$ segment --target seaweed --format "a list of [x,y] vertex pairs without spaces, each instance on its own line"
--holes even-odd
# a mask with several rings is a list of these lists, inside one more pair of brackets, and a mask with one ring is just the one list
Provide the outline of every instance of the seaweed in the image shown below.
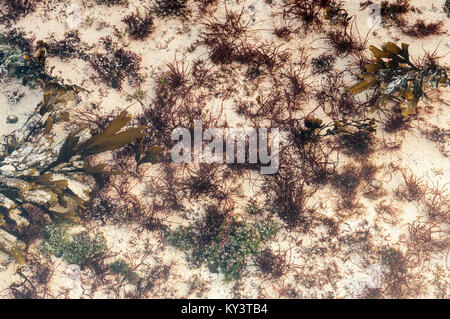
[[314,72],[322,74],[322,73],[326,73],[331,71],[332,70],[336,60],[337,59],[333,56],[325,53],[316,58],[313,58],[311,62],[313,67]]
[[262,75],[262,72],[260,68],[256,66],[253,66],[249,67],[246,73],[246,78],[247,76],[250,80],[254,80],[256,79]]
[[290,169],[286,168],[266,181],[264,188],[268,194],[267,199],[267,203],[271,209],[272,212],[277,214],[282,221],[287,225],[288,229],[299,229],[304,232],[306,232],[310,229],[312,217],[315,213],[314,209],[308,208],[307,205],[308,198],[311,194],[310,191],[306,191],[306,180],[300,176],[298,172],[294,173]]
[[357,53],[365,49],[365,43],[362,43],[361,40],[355,39],[352,33],[351,29],[344,28],[342,29],[334,29],[328,32],[326,36],[327,42],[333,47],[335,51],[338,56],[346,56],[350,54]]
[[341,25],[345,26],[349,23],[348,22],[353,18],[348,16],[348,14],[346,10],[342,8],[342,3],[333,1],[329,2],[331,3],[325,8],[326,15],[325,13],[325,20],[329,20],[332,25]]
[[284,39],[285,41],[289,41],[291,37],[290,37],[293,32],[293,30],[287,26],[282,26],[280,27],[275,27],[273,30],[273,34],[280,38]]
[[27,246],[33,243],[35,240],[43,238],[46,226],[52,221],[48,214],[42,209],[38,207],[34,206],[24,206],[24,213],[29,223],[29,227],[23,227],[18,229],[16,234]]
[[370,111],[374,111],[379,107],[384,105],[389,99],[398,102],[402,107],[402,114],[406,117],[416,113],[418,101],[422,100],[428,103],[428,97],[424,90],[425,88],[438,89],[439,84],[446,85],[450,84],[445,68],[441,67],[435,63],[431,56],[424,65],[419,66],[413,64],[410,59],[408,44],[402,43],[401,48],[392,42],[388,42],[383,46],[381,50],[373,46],[369,47],[375,58],[374,62],[365,66],[365,71],[360,76],[362,80],[350,88],[350,92],[355,95],[373,87],[380,92],[380,97],[372,107]]
[[277,279],[281,277],[286,274],[286,273],[289,268],[286,261],[285,257],[279,252],[276,254],[269,250],[270,249],[266,249],[259,254],[255,256],[254,260],[256,265],[263,276],[264,277],[272,279]]
[[399,187],[395,190],[396,197],[402,200],[410,202],[415,201],[420,201],[423,197],[425,193],[425,188],[422,183],[422,179],[415,176],[412,171],[409,175],[404,171],[402,169],[401,173],[405,184]]
[[137,9],[137,12],[126,16],[122,20],[127,26],[127,32],[133,39],[138,40],[143,40],[151,34],[153,26],[153,19],[151,15],[147,14],[144,17]]
[[160,84],[157,89],[159,95],[165,94],[165,91],[170,91],[170,95],[176,94],[178,90],[179,91],[189,90],[189,74],[186,69],[184,63],[180,63],[176,61],[166,64],[167,70],[160,76],[159,80]]
[[[52,78],[48,79],[43,79],[40,77],[36,79],[40,82],[43,93],[43,99],[38,105],[38,109],[40,116],[51,112],[63,105],[64,106],[70,101],[74,99],[76,95],[82,92],[87,91],[82,88],[76,85],[66,85],[58,83],[58,81]],[[50,130],[49,125],[53,125],[56,117],[51,117],[46,123],[46,130]],[[59,114],[60,118],[64,120],[64,118],[69,116],[67,112]]]
[[382,251],[380,252],[382,265],[387,268],[386,272],[384,274],[384,281],[387,285],[381,291],[391,297],[400,298],[404,297],[408,291],[408,282],[409,276],[407,273],[408,269],[407,264],[408,260],[401,251],[395,248],[391,247],[383,247]]
[[356,196],[356,191],[358,187],[361,183],[362,178],[361,177],[360,170],[356,167],[352,165],[346,165],[341,173],[333,176],[332,183],[333,187],[339,192],[342,198],[342,202],[340,203],[343,208],[350,208],[354,207],[354,203]]
[[86,231],[74,234],[69,234],[68,231],[70,224],[51,224],[45,228],[44,241],[41,250],[45,253],[51,254],[63,259],[69,264],[76,264],[84,267],[92,265],[104,257],[107,251],[107,246],[105,238],[101,233],[97,233],[91,238]]
[[[309,101],[309,95],[307,94],[310,90],[311,87],[308,74],[306,76],[306,62],[307,58],[303,54],[304,52],[302,51],[299,65],[292,64],[288,63],[286,68],[283,68],[279,73],[277,77],[271,77],[275,87],[281,86],[280,87],[284,93],[287,106],[288,105],[300,105],[305,102]],[[278,83],[278,78],[280,80]]]
[[217,3],[217,0],[195,0],[198,4],[201,12],[206,12],[209,7]]
[[[126,294],[125,297],[132,299],[144,298],[149,291],[155,290],[162,286],[169,278],[172,269],[173,263],[169,263],[171,264],[166,264],[154,266],[148,271],[146,275],[141,277],[142,278],[137,277],[135,281],[136,287],[135,291]],[[129,282],[131,278],[127,278]]]
[[21,18],[33,12],[38,4],[41,0],[3,0],[0,6],[0,22],[15,22]]
[[94,135],[82,143],[78,143],[80,138],[75,134],[70,134],[65,141],[61,148],[56,161],[44,170],[47,171],[61,163],[66,163],[73,157],[79,155],[83,157],[98,154],[110,150],[116,149],[135,140],[143,137],[143,133],[144,127],[130,128],[125,131],[119,132],[132,118],[124,111],[115,119],[102,131],[99,133]]
[[213,163],[214,164],[204,164],[203,166],[193,167],[186,167],[186,175],[180,182],[180,189],[190,200],[193,199],[197,200],[206,198],[214,200],[223,205],[222,210],[227,210],[233,206],[233,196],[239,196],[239,186],[233,186],[227,182],[227,177],[228,177],[226,168],[225,168]]
[[140,66],[142,58],[134,52],[117,47],[117,43],[112,42],[111,37],[101,39],[104,46],[108,51],[106,54],[96,53],[91,57],[91,65],[97,72],[103,81],[113,88],[120,89],[123,81],[126,77],[129,83],[136,85],[141,81],[141,75],[139,74]]
[[450,130],[437,127],[433,125],[431,125],[424,134],[426,138],[433,142],[437,144],[438,150],[446,157],[450,156],[449,155],[448,147],[450,138]]
[[315,142],[324,137],[331,136],[340,135],[342,138],[353,137],[357,134],[362,134],[367,135],[376,131],[375,125],[376,123],[374,119],[369,119],[349,121],[344,120],[342,121],[336,121],[325,124],[319,119],[310,117],[304,119],[304,128],[301,128],[297,135],[300,141],[304,143]]
[[410,249],[413,253],[409,260],[410,264],[420,264],[425,261],[430,261],[431,254],[441,251],[446,251],[450,245],[445,237],[441,239],[434,235],[442,231],[438,225],[433,223],[427,222],[423,222],[416,220],[409,225],[409,241],[408,245]]
[[380,12],[383,23],[387,24],[389,23],[393,23],[398,26],[405,26],[406,22],[403,16],[412,9],[411,5],[409,4],[409,0],[397,0],[391,4],[389,1],[381,1]]
[[[89,186],[83,183],[82,176],[93,174],[116,174],[116,172],[105,171],[106,164],[99,164],[92,167],[86,161],[86,157],[118,148],[144,136],[143,127],[132,128],[119,132],[131,119],[124,111],[104,129],[96,134],[92,135],[86,130],[79,130],[71,133],[67,136],[58,150],[54,148],[54,140],[50,137],[55,123],[66,118],[65,112],[61,112],[60,105],[64,105],[80,91],[78,87],[61,85],[54,80],[48,81],[40,79],[44,90],[43,99],[36,111],[30,116],[22,130],[16,131],[9,135],[2,137],[0,147],[0,195],[1,209],[0,214],[2,227],[7,230],[0,229],[0,248],[15,257],[18,263],[24,263],[23,251],[26,245],[9,232],[17,233],[17,229],[28,226],[30,222],[26,217],[26,207],[34,206],[41,209],[52,217],[57,216],[70,220],[77,219],[74,213],[77,207],[84,207],[83,203],[89,200]],[[28,58],[36,64],[45,64],[45,55]]]
[[9,30],[4,34],[4,41],[9,45],[17,47],[22,52],[25,54],[30,55],[33,53],[34,45],[33,46],[34,39],[33,37],[29,38],[24,31],[22,31],[16,28]]
[[59,41],[53,39],[48,42],[48,56],[55,56],[65,60],[73,58],[80,58],[84,60],[88,60],[88,55],[85,49],[81,45],[81,41],[77,31],[69,31],[64,34],[64,39]]
[[277,227],[270,227],[271,231],[261,232],[261,226],[265,224],[273,224],[273,221],[268,220],[254,224],[243,222],[239,222],[214,210],[214,208],[210,208],[204,219],[193,225],[185,227],[181,227],[168,235],[168,242],[177,248],[184,251],[190,251],[192,264],[199,267],[205,263],[211,272],[221,272],[224,276],[226,281],[232,281],[241,278],[242,274],[246,267],[249,257],[257,255],[259,253],[264,242],[276,235]]
[[205,29],[200,34],[203,44],[207,45],[210,49],[210,59],[215,63],[227,64],[236,59],[239,44],[236,42],[240,40],[242,44],[242,39],[248,31],[250,21],[244,22],[242,18],[243,16],[243,10],[238,14],[232,11],[226,10],[225,22],[222,22],[214,16],[210,19],[205,19],[202,23]]
[[201,167],[197,170],[189,170],[189,176],[185,182],[185,188],[190,192],[190,198],[197,198],[201,195],[207,193],[216,193],[220,190],[216,180],[217,169],[213,169],[214,165],[206,165]]
[[360,119],[366,117],[366,104],[371,102],[362,102],[356,99],[354,95],[350,94],[345,87],[344,76],[344,72],[329,72],[321,85],[315,88],[314,97],[317,101],[318,104],[326,114],[334,120],[349,119]]
[[22,79],[22,84],[34,87],[37,82],[44,81],[52,81],[54,78],[47,74],[45,62],[46,63],[48,44],[42,41],[38,41],[36,45],[34,54],[29,54],[25,53],[17,46],[8,42],[16,43],[20,45],[23,45],[25,50],[28,50],[27,46],[31,43],[24,39],[22,34],[13,31],[6,37],[0,33],[0,76],[14,76]]
[[24,34],[13,29],[5,35],[0,34],[0,77],[7,75],[22,79],[22,85],[28,85],[33,88],[36,84],[43,80],[46,81],[50,81],[55,79],[47,73],[46,67],[46,63],[48,44],[42,41],[38,41],[34,50],[29,49],[32,40],[25,38]]
[[54,79],[46,73],[46,59],[48,55],[48,44],[42,41],[38,41],[36,45],[34,56],[25,55],[24,58],[26,62],[25,65],[20,67],[16,69],[15,75],[22,78],[23,85],[27,85],[34,86],[36,82],[45,81],[50,81]]
[[[333,1],[329,0],[322,0],[318,1],[312,0],[283,0],[282,6],[283,8],[283,18],[287,20],[291,20],[300,21],[302,25],[302,29],[307,32],[314,28],[315,29],[319,29],[323,26],[322,15],[322,11],[330,6]],[[301,30],[298,27],[295,31]]]
[[246,212],[251,215],[259,215],[263,213],[263,210],[251,201],[250,201],[246,209]]
[[422,202],[424,206],[424,210],[427,216],[432,223],[439,223],[439,222],[448,224],[449,222],[448,212],[450,208],[449,194],[448,193],[447,184],[440,186],[436,184],[431,187],[427,186],[425,192]]
[[168,16],[183,16],[187,14],[186,0],[155,0],[155,6],[154,11],[158,17],[159,16],[165,17]]
[[147,163],[155,164],[161,162],[163,159],[163,150],[160,146],[153,145],[144,149],[143,140],[143,139],[141,139],[138,145],[138,150],[136,151],[135,158],[137,164],[136,167],[138,169],[140,165]]
[[234,62],[258,67],[264,65],[271,71],[280,61],[283,54],[280,49],[281,45],[276,46],[271,43],[265,43],[251,42],[250,33],[252,31],[249,27],[252,19],[244,20],[244,9],[239,13],[226,9],[225,18],[223,21],[214,16],[203,19],[202,24],[205,28],[200,32],[201,43],[209,48],[209,56],[212,62],[216,64],[230,64]]
[[[98,181],[96,185],[93,189],[93,193],[97,194],[96,196],[92,196],[84,205],[85,208],[83,210],[82,218],[89,220],[97,220],[103,223],[114,218],[121,219],[120,213],[120,209],[108,196],[104,195],[103,190],[99,185]],[[104,175],[99,175],[100,176],[106,176]]]
[[291,124],[289,140],[290,144],[286,152],[289,151],[289,156],[287,156],[288,163],[298,163],[294,166],[302,170],[294,174],[300,175],[299,184],[306,183],[308,186],[314,183],[319,185],[325,183],[333,172],[337,163],[330,159],[330,155],[333,150],[333,146],[329,147],[325,139],[320,138],[316,139],[309,133],[304,133],[305,127],[298,121],[296,121]]
[[[175,143],[170,137],[173,130],[177,127],[190,127],[194,120],[200,118],[202,106],[206,103],[204,94],[196,95],[193,89],[209,78],[196,79],[191,76],[184,64],[175,60],[173,63],[169,63],[162,69],[158,72],[154,72],[153,77],[155,85],[155,95],[150,101],[136,100],[142,107],[142,112],[135,117],[139,125],[148,127],[146,131],[147,135],[142,139],[143,151],[140,156],[144,154],[146,150],[151,150],[150,147],[154,147],[153,151],[161,148],[157,153],[161,154],[166,149],[170,149]],[[123,156],[135,156],[139,150],[136,145],[133,147],[124,149]]]
[[16,69],[21,67],[25,64],[22,58],[21,50],[13,45],[9,45],[2,34],[0,34],[0,81],[2,82],[6,80],[6,78],[14,73]]
[[54,269],[49,259],[50,258],[42,258],[42,256],[34,255],[27,255],[28,263],[28,268],[18,268],[17,273],[21,280],[12,283],[9,288],[13,296],[18,299],[31,299],[54,298],[49,291],[48,287],[54,273]]
[[109,270],[114,273],[122,276],[129,282],[127,283],[135,284],[139,284],[139,283],[141,279],[137,273],[133,271],[133,270],[129,264],[124,260],[123,259],[119,259],[109,265],[108,266]]
[[118,259],[120,260],[115,261],[109,265],[110,270],[114,273],[119,274],[123,276],[125,276],[129,273],[131,272],[131,268],[129,264],[124,260],[122,259]]
[[[49,254],[40,254],[49,260],[55,254],[69,263],[73,262],[89,268],[89,282],[82,281],[82,297],[93,297],[101,290],[109,296],[140,298],[183,294],[185,290],[172,287],[180,276],[159,258],[166,242],[183,252],[195,267],[205,267],[227,281],[238,280],[232,291],[236,298],[255,293],[260,297],[271,296],[297,298],[307,296],[335,297],[342,270],[339,264],[356,258],[357,266],[364,268],[378,260],[383,271],[381,287],[362,290],[365,298],[408,297],[418,292],[446,295],[439,263],[432,263],[430,276],[418,277],[423,262],[445,257],[449,205],[447,184],[430,186],[406,170],[399,187],[388,194],[389,181],[395,181],[396,164],[380,165],[379,180],[373,179],[378,169],[369,161],[375,151],[393,149],[400,143],[398,133],[416,130],[442,148],[448,144],[448,132],[429,123],[422,128],[423,117],[402,109],[415,91],[414,83],[423,80],[423,91],[428,96],[428,79],[436,87],[450,83],[434,54],[415,62],[403,48],[387,44],[376,52],[372,62],[364,53],[365,40],[352,31],[352,20],[339,1],[283,0],[260,3],[281,19],[272,30],[258,30],[260,14],[250,7],[234,12],[215,0],[158,1],[154,11],[125,11],[121,31],[115,27],[114,38],[101,39],[102,48],[91,53],[75,32],[66,33],[63,38],[50,37],[47,44],[39,42],[37,50],[33,50],[33,39],[17,29],[5,34],[5,42],[0,43],[0,63],[8,69],[7,74],[26,78],[29,84],[40,83],[44,98],[24,127],[25,137],[16,132],[0,139],[0,246],[20,262],[27,260],[28,267],[19,268],[16,281],[8,292],[18,298],[49,298],[54,285],[46,286],[52,274],[51,263],[35,259],[26,248],[42,238]],[[277,174],[267,176],[256,173],[261,164],[172,164],[167,156],[174,143],[169,134],[177,127],[192,128],[193,121],[201,119],[205,126],[226,128],[233,109],[239,114],[238,123],[258,127],[279,127],[283,137],[280,154],[280,168]],[[189,65],[178,60],[148,69],[151,84],[142,82],[139,56],[127,46],[128,41],[152,38],[153,26],[164,17],[187,19],[188,9],[200,10],[201,20],[193,25],[200,36],[186,51],[189,56],[200,45],[200,57]],[[76,85],[68,85],[47,74],[46,55],[89,60],[98,75],[97,84],[103,82],[123,92],[136,116],[133,121],[125,113],[104,111],[101,99],[78,110],[70,110],[70,122],[60,131],[69,114],[67,102],[86,90]],[[136,239],[151,237],[156,245],[138,245],[137,250],[106,263],[108,256],[105,241],[94,236],[90,229],[76,235],[50,229],[62,220],[75,221],[79,218],[91,225],[131,225]],[[412,38],[444,33],[441,23],[406,22],[406,15],[400,4],[408,1],[384,1],[384,23],[394,22],[400,31]],[[408,224],[409,236],[401,236],[397,246],[377,247],[371,230],[377,238],[391,228],[403,225],[397,199],[410,202],[425,219]],[[376,214],[355,223],[343,214],[366,210],[358,200],[361,195],[373,202]],[[301,37],[309,32],[322,33],[320,50],[298,47],[294,34]],[[194,276],[188,279],[188,295],[204,296],[210,282]],[[363,81],[373,76],[377,81],[347,85],[361,73]],[[258,280],[249,293],[246,289],[248,272]],[[283,228],[280,247],[269,240]],[[379,105],[377,121],[370,118],[369,109]],[[432,287],[419,291],[416,286],[422,278]],[[122,0],[106,1],[97,0],[98,4],[113,5],[127,2]],[[389,134],[374,135],[376,124]],[[7,91],[12,100],[20,98],[22,91],[15,95]],[[127,76],[132,89],[126,93],[125,83]],[[240,187],[252,190],[251,195],[242,194]],[[68,297],[68,290],[59,291],[58,297]],[[438,166],[431,173],[443,176]],[[331,194],[336,204],[324,201]],[[398,82],[403,73],[412,77]],[[108,156],[108,165],[97,162]],[[390,84],[401,88],[389,92]],[[109,91],[101,87],[100,98]],[[276,37],[281,38],[272,42],[261,42]],[[252,199],[239,208],[249,195]],[[174,228],[174,219],[182,222]],[[152,262],[143,262],[148,254]],[[373,4],[366,0],[361,6]]]
[[422,38],[427,37],[433,35],[438,35],[443,34],[442,28],[443,24],[443,22],[442,21],[429,23],[425,23],[423,19],[418,19],[414,24],[403,29],[403,33],[404,33],[409,36],[418,38]]
[[344,152],[349,155],[352,155],[356,157],[365,157],[373,152],[374,137],[372,133],[374,131],[361,130],[356,131],[351,134],[343,134],[339,136],[341,144],[344,149]]
[[411,127],[411,118],[407,118],[402,115],[400,109],[398,109],[398,111],[387,113],[386,118],[383,122],[383,128],[386,132],[391,133],[396,133],[405,130],[409,130]]
[[[44,135],[35,146],[35,160],[26,162],[26,156],[31,141],[20,141],[16,139],[13,145],[14,153],[9,148],[7,153],[2,154],[2,166],[9,165],[16,167],[14,174],[3,171],[0,177],[0,197],[7,214],[19,214],[18,228],[21,224],[29,225],[29,221],[19,215],[24,211],[23,204],[32,205],[42,209],[47,213],[69,219],[74,219],[73,210],[77,207],[84,207],[83,203],[89,199],[87,195],[89,187],[81,183],[76,176],[81,173],[90,174],[114,174],[104,170],[105,165],[101,164],[91,167],[81,160],[85,156],[97,154],[125,145],[142,136],[142,128],[137,128],[117,133],[130,119],[124,112],[103,131],[89,138],[79,144],[80,136],[75,133],[69,134],[58,153],[48,156],[44,151],[50,147]],[[15,255],[15,249],[12,243],[17,242],[20,248],[25,246],[13,237],[9,238],[7,234],[2,232],[1,241],[2,249]]]

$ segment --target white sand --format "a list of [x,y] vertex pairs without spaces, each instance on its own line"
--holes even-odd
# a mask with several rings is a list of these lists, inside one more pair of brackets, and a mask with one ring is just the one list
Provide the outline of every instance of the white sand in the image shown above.
[[[148,274],[151,270],[164,264],[173,264],[168,280],[158,283],[158,289],[149,290],[148,298],[172,298],[191,297],[212,298],[257,297],[286,298],[356,298],[362,295],[365,288],[383,280],[380,268],[381,261],[373,254],[364,252],[364,243],[343,244],[335,238],[327,239],[325,226],[315,226],[306,234],[283,231],[270,246],[274,249],[284,251],[289,257],[291,269],[279,280],[261,280],[257,275],[255,266],[251,264],[237,288],[234,283],[225,283],[222,275],[210,273],[206,267],[195,269],[190,267],[183,252],[161,245],[157,235],[149,232],[135,233],[136,225],[108,225],[91,225],[106,236],[112,257],[108,261],[124,258],[134,266],[143,263],[136,271],[141,274]],[[348,217],[340,226],[340,238],[359,232],[370,232],[370,244],[377,247],[394,246],[406,254],[408,250],[409,225],[416,220],[426,220],[423,208],[395,198],[393,190],[404,183],[399,170],[391,174],[393,165],[405,170],[410,169],[426,183],[444,185],[450,181],[450,161],[447,153],[439,151],[439,145],[428,140],[416,129],[413,134],[406,133],[399,151],[377,151],[370,160],[379,167],[376,176],[387,194],[373,201],[362,196],[358,198],[361,205],[358,214]],[[55,10],[49,11],[43,6],[17,23],[16,27],[20,27],[39,39],[47,39],[53,32],[60,40],[71,25],[77,27],[83,42],[96,46],[100,37],[110,35],[115,39],[113,26],[124,32],[126,26],[120,21],[124,15],[141,7],[141,1],[132,0],[127,8],[86,5],[87,1],[50,1]],[[198,57],[207,58],[207,49],[200,46],[191,53],[187,50],[198,38],[200,13],[193,9],[193,18],[183,21],[179,18],[155,18],[155,31],[144,41],[134,41],[125,36],[121,44],[142,56],[142,71],[148,77],[141,87],[151,99],[153,83],[151,75],[154,70],[175,59],[183,60],[188,67]],[[55,67],[54,73],[70,83],[81,85],[91,91],[77,107],[81,110],[91,102],[100,102],[100,108],[105,112],[127,108],[134,113],[140,110],[138,105],[128,100],[126,94],[107,87],[98,80],[91,80],[97,75],[88,63],[75,59],[66,62],[56,58],[48,58],[48,66]],[[440,64],[450,66],[450,42],[447,34],[423,39],[411,39],[401,34],[396,27],[385,28],[380,25],[374,27],[369,34],[368,13],[359,9],[359,1],[342,1],[348,13],[356,16],[356,26],[363,38],[367,36],[367,43],[379,46],[387,41],[405,41],[410,43],[410,51],[414,58],[420,57],[424,51],[432,52],[437,48],[437,56],[444,56]],[[228,8],[239,12],[244,7],[245,18],[252,19],[251,28],[257,30],[252,35],[255,40],[279,42],[286,49],[309,48],[314,57],[330,50],[314,33],[305,37],[300,31],[288,44],[272,35],[272,28],[280,22],[265,2],[253,0],[237,1],[226,0]],[[107,298],[124,297],[126,291],[133,291],[133,285],[125,285],[118,295],[106,285],[99,284],[93,289],[94,276],[90,270],[81,270],[79,283],[76,278],[77,269],[55,258],[55,274],[50,285],[50,296],[60,296],[64,289],[69,289],[69,298]],[[412,270],[413,273],[426,273],[420,297],[448,297],[449,282],[448,251],[438,251],[432,254],[430,262]],[[239,76],[231,75],[226,85],[235,87],[238,92],[229,98],[209,98],[206,109],[217,115],[223,102],[223,121],[230,127],[248,124],[233,112],[233,108],[238,98],[253,99],[262,92],[253,92],[255,97],[246,97],[243,82],[244,68],[237,65],[235,71]],[[4,134],[19,127],[24,117],[39,102],[39,95],[21,87],[25,95],[18,105],[7,105],[5,92],[18,86],[12,83],[0,91],[0,114],[15,114],[19,116],[19,123],[6,125],[2,115],[0,132]],[[425,119],[419,125],[423,128],[431,124],[449,129],[450,119],[448,115],[449,89],[447,87],[433,102],[431,111],[419,110]],[[313,196],[311,204],[316,206],[324,216],[332,217],[341,212],[335,207],[340,196],[328,185]],[[421,16],[426,22],[444,21],[443,30],[450,30],[450,21],[442,10],[442,1],[415,1],[411,4],[423,12]],[[0,267],[0,298],[12,297],[6,287],[20,278],[14,272],[15,264],[11,260]],[[399,210],[399,221],[393,225],[385,222],[375,209],[380,202]],[[246,197],[235,201],[242,207],[258,192],[258,186],[251,190],[247,181],[241,180]],[[186,221],[179,216],[172,216],[166,223],[173,228]],[[392,141],[395,137],[379,129],[376,136],[381,140]],[[158,168],[157,164],[146,172],[147,180],[152,181]],[[345,69],[347,60],[338,59],[337,68]],[[419,15],[413,12],[407,15],[407,21],[414,21]],[[134,90],[124,80],[124,91],[132,94]],[[442,229],[447,232],[433,235],[448,239],[448,229]],[[225,12],[222,3],[215,13],[219,16]],[[9,258],[0,252],[0,263]],[[138,197],[143,187],[138,187],[134,191]],[[442,286],[443,293],[438,291],[436,281]],[[93,21],[91,25],[86,24],[87,17]],[[76,11],[71,15],[67,21],[67,13]],[[366,184],[360,188],[371,189]]]

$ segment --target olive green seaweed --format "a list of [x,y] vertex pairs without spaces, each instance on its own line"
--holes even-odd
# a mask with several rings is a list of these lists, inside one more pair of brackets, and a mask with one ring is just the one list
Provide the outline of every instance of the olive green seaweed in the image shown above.
[[264,243],[274,237],[280,229],[280,225],[274,221],[269,219],[251,224],[243,221],[237,221],[233,219],[225,219],[218,232],[209,242],[205,243],[203,239],[202,230],[194,225],[179,228],[175,231],[170,233],[168,237],[169,243],[178,249],[190,254],[190,259],[194,266],[199,267],[204,264],[213,272],[219,272],[223,274],[226,281],[230,281],[239,279],[246,266],[248,257],[261,253]]
[[369,48],[375,58],[373,62],[365,66],[365,71],[360,76],[361,80],[349,89],[351,93],[356,94],[360,93],[368,89],[373,88],[379,92],[380,96],[370,111],[375,111],[378,107],[383,106],[388,100],[400,103],[403,117],[407,117],[416,113],[418,102],[421,100],[428,105],[429,99],[425,92],[426,88],[437,89],[440,84],[446,86],[450,84],[445,68],[436,65],[432,59],[423,66],[417,66],[410,61],[409,45],[403,42],[400,47],[391,42],[387,42],[381,49],[371,45]]
[[[55,134],[55,124],[68,119],[68,112],[64,110],[68,102],[83,90],[79,87],[60,84],[57,80],[43,73],[37,77],[44,92],[43,100],[29,117],[22,128],[0,138],[0,249],[13,256],[18,263],[23,263],[25,244],[12,234],[31,223],[27,219],[26,209],[31,206],[37,207],[51,216],[77,221],[76,210],[83,207],[84,202],[89,200],[90,187],[85,182],[83,175],[88,175],[93,173],[116,174],[105,170],[106,164],[100,164],[92,167],[86,162],[87,157],[116,149],[144,137],[144,127],[138,127],[121,130],[131,121],[131,116],[124,111],[102,131],[94,135],[88,130],[80,130],[70,133],[65,139],[61,139],[61,133]],[[40,61],[41,65],[45,65],[45,56],[28,58],[31,61]]]

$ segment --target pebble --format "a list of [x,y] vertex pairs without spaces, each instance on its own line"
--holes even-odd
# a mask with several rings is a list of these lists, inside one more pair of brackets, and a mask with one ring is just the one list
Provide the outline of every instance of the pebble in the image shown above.
[[18,117],[14,115],[9,115],[6,120],[8,122],[6,123],[13,124],[18,122]]
[[375,189],[380,189],[382,186],[382,182],[376,179],[372,179],[369,183],[369,185]]

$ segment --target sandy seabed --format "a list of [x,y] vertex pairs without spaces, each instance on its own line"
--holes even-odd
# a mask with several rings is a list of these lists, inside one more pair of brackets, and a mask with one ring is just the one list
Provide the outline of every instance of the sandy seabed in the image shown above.
[[[104,258],[95,265],[81,267],[54,256],[42,255],[43,239],[37,239],[27,247],[27,256],[36,262],[18,266],[12,257],[0,252],[0,298],[15,298],[20,290],[41,298],[449,298],[449,184],[450,178],[449,141],[449,88],[444,86],[431,94],[430,108],[419,102],[417,114],[395,126],[390,107],[370,113],[368,108],[348,114],[342,102],[345,90],[357,81],[358,62],[371,60],[369,45],[380,47],[387,42],[408,43],[412,59],[418,61],[428,53],[440,58],[438,64],[446,68],[450,63],[449,18],[443,9],[445,0],[410,1],[410,10],[398,21],[385,21],[376,13],[382,1],[375,1],[367,8],[362,8],[360,1],[341,1],[342,7],[351,19],[345,33],[331,33],[344,27],[324,19],[325,9],[318,10],[319,22],[306,24],[294,17],[283,15],[283,4],[294,1],[232,0],[205,1],[188,0],[184,14],[177,16],[159,16],[153,13],[152,32],[143,39],[133,39],[122,18],[138,10],[142,16],[154,6],[154,1],[130,0],[126,3],[108,6],[92,0],[41,0],[33,11],[15,21],[0,23],[0,32],[6,33],[13,29],[21,30],[35,44],[39,39],[52,44],[65,39],[69,32],[76,31],[80,41],[72,57],[49,55],[46,68],[56,77],[87,90],[69,108],[74,116],[62,131],[87,123],[95,116],[117,115],[125,109],[136,118],[158,101],[162,79],[174,66],[184,75],[171,94],[179,94],[172,106],[178,121],[152,125],[160,134],[152,134],[152,142],[168,150],[164,141],[170,140],[170,126],[187,122],[190,110],[208,126],[221,128],[251,126],[280,127],[284,143],[289,144],[288,126],[310,117],[319,118],[325,123],[344,118],[355,119],[376,118],[378,127],[365,151],[349,152],[338,136],[325,137],[321,148],[333,165],[334,172],[322,182],[303,180],[302,169],[294,170],[281,152],[280,174],[288,179],[260,175],[258,169],[223,165],[158,163],[141,165],[137,174],[132,155],[127,162],[117,160],[118,152],[95,157],[92,162],[104,162],[127,173],[113,177],[106,188],[90,195],[111,201],[115,206],[99,213],[92,206],[80,211],[81,222],[72,229],[86,229],[89,234],[102,233],[109,248]],[[168,243],[165,234],[200,219],[211,205],[215,205],[235,220],[251,223],[269,216],[281,225],[280,232],[261,247],[276,265],[264,263],[255,256],[247,256],[240,279],[227,281],[222,272],[205,265],[193,266],[190,252],[177,249]],[[7,134],[20,127],[42,98],[41,91],[21,85],[20,80],[10,79],[0,85],[0,134]],[[213,22],[221,23],[232,11],[242,27],[235,45],[258,47],[274,60],[248,61],[243,57],[221,63],[220,56],[205,39]],[[124,72],[119,89],[92,66],[93,56],[108,52],[100,39],[110,37],[117,47],[135,53],[141,60],[137,73]],[[441,22],[441,33],[418,37],[404,31],[419,19],[427,23]],[[117,260],[127,261],[136,276],[135,280],[108,271],[107,266]],[[331,42],[349,33],[361,48],[340,52]],[[333,62],[330,69],[319,73],[312,62],[327,54]],[[208,176],[207,187],[194,189],[193,182],[201,174]],[[6,115],[18,115],[18,123],[6,125]],[[13,105],[8,99],[14,91],[23,97]],[[24,276],[34,282],[33,293],[27,290]],[[43,268],[47,272],[43,283],[37,279]],[[249,207],[260,207],[259,213],[251,214]]]

